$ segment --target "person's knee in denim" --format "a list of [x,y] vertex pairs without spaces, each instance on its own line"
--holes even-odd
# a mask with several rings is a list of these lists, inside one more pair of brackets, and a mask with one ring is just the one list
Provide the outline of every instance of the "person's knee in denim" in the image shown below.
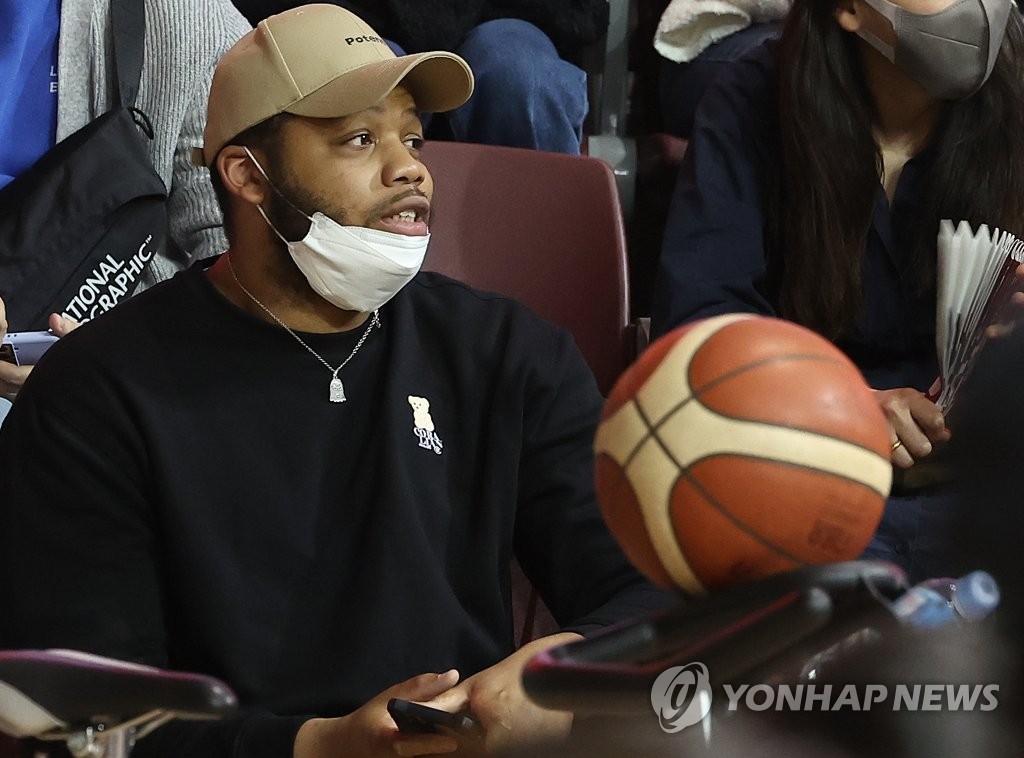
[[468,103],[448,116],[453,135],[457,140],[579,154],[583,122],[587,112],[586,74],[579,68],[560,57],[551,39],[532,23],[516,19],[498,19],[475,26],[457,52],[473,67],[476,77],[476,92]]

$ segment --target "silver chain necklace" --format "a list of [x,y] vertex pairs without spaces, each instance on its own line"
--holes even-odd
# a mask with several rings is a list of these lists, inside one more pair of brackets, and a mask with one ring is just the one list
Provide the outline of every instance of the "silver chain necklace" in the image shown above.
[[369,324],[351,352],[340,365],[334,368],[318,353],[314,350],[294,331],[289,327],[258,299],[241,283],[236,274],[229,253],[226,257],[229,269],[234,280],[243,292],[257,305],[262,309],[332,373],[329,391],[329,400],[333,403],[342,403],[346,401],[343,383],[338,376],[340,371],[357,353],[373,329],[380,326],[379,311],[374,310]]

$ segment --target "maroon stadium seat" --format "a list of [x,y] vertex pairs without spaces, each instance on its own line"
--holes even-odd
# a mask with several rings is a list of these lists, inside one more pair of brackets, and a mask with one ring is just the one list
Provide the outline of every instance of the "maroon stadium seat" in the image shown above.
[[424,268],[444,273],[478,288],[514,297],[548,320],[571,331],[605,396],[636,353],[635,327],[630,322],[627,255],[623,221],[613,173],[607,164],[597,159],[528,150],[437,141],[424,147],[423,157],[434,178],[436,186],[431,228],[432,237]]

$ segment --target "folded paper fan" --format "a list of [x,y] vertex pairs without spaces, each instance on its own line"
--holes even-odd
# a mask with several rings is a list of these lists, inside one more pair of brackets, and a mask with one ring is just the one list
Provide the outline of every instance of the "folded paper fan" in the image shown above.
[[987,328],[998,321],[1004,312],[1014,291],[1019,289],[1014,271],[1024,259],[1024,242],[1009,233],[997,229],[993,232],[984,224],[975,233],[967,222],[961,221],[955,228],[950,220],[942,220],[938,236],[936,341],[942,385],[941,393],[936,401],[940,409],[948,414],[985,341]]

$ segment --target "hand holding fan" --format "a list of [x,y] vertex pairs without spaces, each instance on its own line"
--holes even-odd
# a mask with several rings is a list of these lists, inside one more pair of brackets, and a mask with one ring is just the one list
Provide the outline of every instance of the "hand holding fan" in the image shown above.
[[950,220],[942,220],[938,240],[936,345],[938,353],[942,389],[936,403],[945,414],[951,408],[964,381],[969,374],[986,337],[986,329],[996,322],[1019,286],[1014,272],[1024,259],[1024,243],[1011,234],[997,229],[993,232],[983,224],[975,234],[967,222],[962,221],[956,228]]

